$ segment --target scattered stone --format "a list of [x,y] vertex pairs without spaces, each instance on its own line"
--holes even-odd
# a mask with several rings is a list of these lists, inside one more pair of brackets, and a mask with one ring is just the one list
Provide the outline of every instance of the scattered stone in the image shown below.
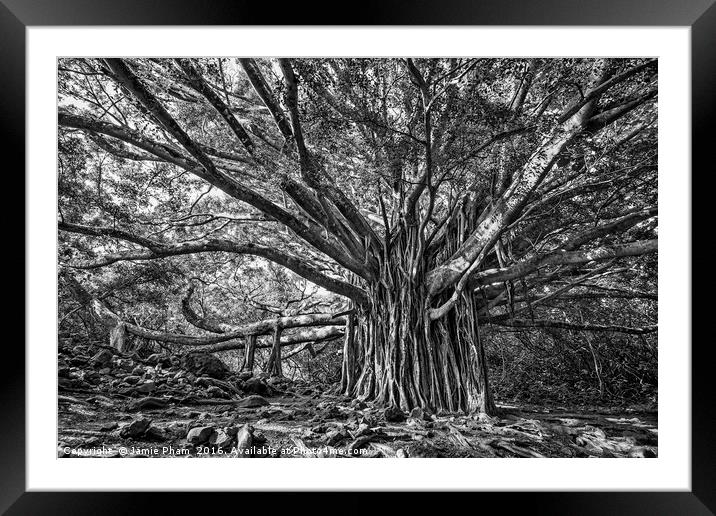
[[134,420],[130,423],[122,428],[119,433],[120,437],[125,438],[135,438],[140,436],[150,427],[151,420],[144,418],[140,418]]
[[252,395],[243,399],[235,405],[238,407],[243,408],[253,408],[271,405],[266,399],[261,396],[257,395]]
[[211,397],[216,398],[228,398],[229,396],[220,388],[213,385],[206,389],[206,394]]
[[188,433],[186,439],[189,444],[196,445],[206,443],[211,437],[214,432],[214,428],[210,426],[205,426],[201,427],[196,427],[191,429]]
[[250,456],[250,450],[252,446],[253,442],[253,433],[254,429],[248,424],[244,424],[238,432],[236,438],[237,442],[236,447],[239,453],[239,456],[242,457]]
[[161,441],[165,440],[167,436],[165,431],[162,428],[154,426],[150,426],[145,433],[145,437],[151,440]]
[[233,439],[225,430],[219,429],[210,436],[209,440],[209,444],[218,448],[223,449],[229,447]]

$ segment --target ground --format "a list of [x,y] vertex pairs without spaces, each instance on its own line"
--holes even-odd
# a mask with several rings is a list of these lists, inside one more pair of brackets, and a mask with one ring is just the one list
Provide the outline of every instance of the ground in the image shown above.
[[60,351],[60,377],[58,457],[108,456],[113,457],[422,457],[656,457],[658,452],[657,413],[641,407],[612,409],[591,407],[497,405],[501,413],[496,417],[443,413],[436,415],[417,410],[407,414],[333,394],[331,389],[283,379],[259,378],[247,381],[246,376],[228,372],[222,380],[187,371],[175,361],[163,368],[159,362],[171,363],[167,357],[120,356],[113,351],[89,346],[65,345]]

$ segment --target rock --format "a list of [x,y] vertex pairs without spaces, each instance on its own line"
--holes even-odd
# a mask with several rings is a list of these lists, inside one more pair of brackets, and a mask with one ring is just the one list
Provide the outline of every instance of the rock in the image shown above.
[[186,439],[189,444],[196,445],[206,443],[211,437],[214,432],[214,428],[210,426],[205,426],[201,427],[196,427],[191,429],[188,433]]
[[209,353],[189,353],[182,358],[182,367],[195,373],[218,379],[223,379],[229,372],[228,367],[217,357]]
[[144,409],[159,409],[167,407],[167,402],[161,398],[153,397],[146,397],[139,400],[133,402],[128,405],[128,410],[134,411]]
[[118,428],[118,426],[119,426],[117,422],[111,422],[105,424],[101,426],[99,430],[103,432],[109,432]]
[[405,414],[398,408],[394,406],[389,406],[391,407],[386,408],[383,413],[384,417],[387,422],[403,422],[406,418]]
[[408,456],[407,452],[403,449],[401,448],[396,451],[396,457],[399,458],[408,458]]
[[156,387],[156,386],[155,382],[151,381],[149,381],[137,386],[135,389],[136,392],[143,393],[149,393],[153,391]]
[[145,372],[145,368],[142,366],[137,366],[132,370],[132,374],[135,375],[139,376],[143,376]]
[[150,426],[145,433],[145,437],[151,440],[162,441],[166,439],[167,435],[165,431],[161,428],[154,426]]
[[253,408],[271,405],[266,399],[261,396],[257,395],[252,395],[243,399],[236,404],[237,407],[244,408]]
[[222,389],[216,386],[209,386],[211,387],[207,388],[206,393],[209,397],[216,398],[227,398],[228,396]]
[[243,389],[244,391],[263,396],[267,396],[270,395],[270,388],[264,381],[259,378],[250,378],[244,382]]
[[90,359],[90,363],[95,366],[101,366],[103,367],[110,363],[113,357],[113,353],[107,349],[103,349],[98,352]]
[[124,382],[128,384],[133,385],[137,384],[141,379],[141,376],[131,375],[124,378]]
[[209,440],[209,444],[218,448],[223,449],[229,447],[233,439],[225,430],[219,429],[211,435]]
[[140,436],[150,427],[151,420],[144,418],[140,418],[134,420],[130,423],[122,428],[119,433],[120,437],[125,438],[135,438]]
[[237,442],[236,447],[239,453],[239,456],[242,457],[250,456],[250,450],[252,446],[253,442],[253,433],[254,429],[248,424],[244,424],[238,432],[236,438]]
[[172,436],[178,437],[185,434],[185,425],[181,423],[176,422],[172,422],[165,428],[165,432]]

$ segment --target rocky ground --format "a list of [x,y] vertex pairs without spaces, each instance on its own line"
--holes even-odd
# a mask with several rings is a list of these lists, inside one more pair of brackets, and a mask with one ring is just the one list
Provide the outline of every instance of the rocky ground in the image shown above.
[[657,413],[625,409],[613,410],[592,408],[500,406],[500,416],[492,417],[442,413],[433,415],[417,408],[408,414],[333,394],[329,390],[300,382],[230,372],[220,360],[210,355],[193,354],[181,358],[157,353],[146,358],[119,353],[106,347],[77,343],[67,338],[59,343],[58,457],[327,457],[346,458],[391,457],[657,457]]

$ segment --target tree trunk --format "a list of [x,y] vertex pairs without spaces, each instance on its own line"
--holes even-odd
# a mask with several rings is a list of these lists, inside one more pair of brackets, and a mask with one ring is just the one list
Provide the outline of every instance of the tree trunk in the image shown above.
[[[496,409],[489,386],[485,353],[478,325],[475,294],[468,290],[462,293],[453,307],[437,320],[431,321],[427,308],[441,305],[450,296],[447,292],[430,299],[425,275],[435,264],[454,254],[476,225],[482,210],[475,196],[468,194],[456,216],[447,224],[439,246],[426,249],[421,230],[415,225],[404,224],[381,258],[380,280],[366,288],[371,299],[371,307],[358,312],[354,338],[362,369],[354,386],[344,385],[344,394],[399,407],[406,411],[419,406],[434,411],[495,413]],[[344,367],[351,359],[344,355]]]
[[127,344],[126,339],[127,333],[125,324],[123,322],[119,322],[110,329],[110,345],[116,349],[121,353],[126,351]]
[[[496,409],[489,386],[484,350],[476,318],[473,300],[469,297],[440,320],[432,322],[424,315],[424,298],[401,290],[395,294],[382,287],[375,294],[375,307],[358,317],[355,339],[363,354],[362,371],[354,386],[342,382],[344,394],[399,407],[406,412],[420,406],[434,411],[495,413]],[[344,378],[350,378],[350,370],[345,370],[351,359],[344,355]]]
[[281,336],[282,330],[278,325],[274,332],[273,339],[273,343],[270,357],[267,366],[267,370],[272,377],[279,377],[283,376],[282,369],[281,344]]
[[249,371],[253,374],[255,353],[257,337],[256,335],[250,335],[247,340],[243,361],[241,367],[241,371]]
[[351,392],[354,388],[359,371],[357,367],[356,347],[354,335],[355,329],[355,314],[349,314],[346,324],[344,340],[343,355],[342,371],[340,388],[342,392]]

